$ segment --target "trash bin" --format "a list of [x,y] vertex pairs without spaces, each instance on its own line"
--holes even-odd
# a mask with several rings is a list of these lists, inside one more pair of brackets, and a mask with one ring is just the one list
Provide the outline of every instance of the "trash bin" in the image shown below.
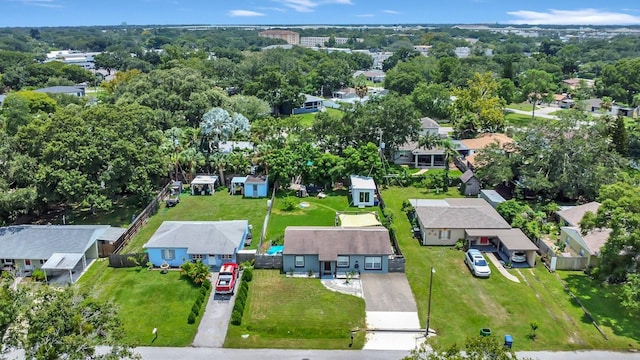
[[511,335],[505,335],[504,339],[505,339],[504,345],[510,349],[512,348],[513,343],[513,339]]
[[481,328],[480,333],[481,336],[490,336],[492,332],[490,328]]

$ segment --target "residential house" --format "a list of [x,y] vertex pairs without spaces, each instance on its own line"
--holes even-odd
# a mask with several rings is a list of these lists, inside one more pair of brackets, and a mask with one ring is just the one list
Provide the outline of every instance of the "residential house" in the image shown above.
[[267,197],[269,184],[268,183],[268,176],[266,175],[254,176],[256,175],[248,175],[244,182],[244,197],[255,198]]
[[353,99],[358,98],[355,88],[349,87],[345,88],[343,88],[332,93],[332,98],[338,100]]
[[317,112],[323,110],[324,110],[324,99],[319,97],[314,96],[305,94],[305,98],[304,102],[300,108],[293,109],[291,114],[300,114]]
[[388,272],[389,257],[393,255],[390,237],[387,229],[381,226],[371,227],[322,227],[288,226],[285,230],[283,256],[283,271],[307,274],[311,273],[331,277],[342,275],[352,272],[357,273],[384,273]]
[[471,169],[467,169],[460,177],[461,185],[460,190],[463,195],[468,196],[477,196],[480,192],[481,188],[481,184],[479,180],[475,177],[474,173]]
[[260,37],[264,37],[274,39],[280,39],[285,40],[288,44],[295,45],[300,45],[300,38],[299,33],[288,30],[272,29],[263,31],[258,34]]
[[559,269],[556,264],[556,269],[578,270],[598,265],[600,252],[609,237],[611,230],[607,228],[603,229],[594,229],[583,235],[579,227],[575,227],[561,226],[560,241],[565,244],[565,255],[567,252],[569,256],[562,256],[564,257],[583,258],[585,263],[579,265],[577,269],[572,267]]
[[591,202],[577,206],[566,207],[561,210],[556,212],[557,217],[558,216],[561,226],[579,227],[579,223],[587,212],[597,213],[598,209],[601,204],[595,201]]
[[611,108],[605,111],[602,107],[602,100],[597,98],[592,99],[588,99],[583,101],[584,109],[587,111],[594,113],[602,113],[606,115],[617,116],[618,112],[621,108],[621,107],[614,103],[611,104]]
[[424,56],[428,56],[430,51],[432,47],[431,45],[414,45],[413,49],[418,52],[422,55]]
[[84,269],[95,259],[99,256],[97,244],[111,227],[107,225],[14,225],[0,228],[0,264],[3,270],[12,270],[23,276],[29,274],[36,269],[43,269],[50,280],[54,280],[58,277],[62,278],[64,282],[75,282]]
[[357,175],[351,175],[350,180],[351,184],[350,189],[352,200],[354,206],[362,207],[367,206],[373,206],[377,205],[376,188],[375,182],[372,177],[368,177]]
[[177,267],[186,262],[199,260],[213,268],[218,268],[225,263],[236,262],[236,253],[243,248],[249,232],[248,220],[231,220],[229,221],[164,221],[143,247],[148,254],[150,263],[158,267],[165,263],[172,267]]
[[497,252],[505,261],[509,261],[514,251],[525,251],[527,255],[527,263],[532,267],[535,263],[535,258],[538,247],[529,240],[520,229],[513,229],[497,212],[491,205],[481,198],[449,198],[440,200],[410,199],[415,209],[416,219],[420,230],[421,244],[426,245],[442,245],[451,246],[461,239],[470,247],[475,247],[486,251]]
[[563,84],[567,85],[569,89],[574,90],[581,86],[580,85],[581,83],[587,88],[592,88],[594,85],[594,80],[588,79],[574,78],[570,78],[572,79],[568,79],[562,80]]
[[253,142],[245,141],[223,141],[218,144],[219,151],[223,154],[228,154],[236,150],[253,150],[254,146]]
[[363,75],[366,80],[375,83],[380,83],[384,82],[386,75],[384,71],[378,69],[374,69],[372,70],[368,70],[364,71],[360,70],[354,72],[353,77],[355,78],[361,75]]
[[35,92],[45,93],[52,94],[63,94],[75,96],[82,97],[86,95],[85,88],[84,86],[53,86],[51,87],[43,88],[35,90]]
[[571,96],[565,93],[563,94],[554,94],[553,96],[555,104],[559,107],[565,109],[569,109],[574,107],[575,105],[575,101],[571,99]]
[[464,145],[464,149],[459,150],[459,152],[462,156],[462,160],[465,171],[467,168],[474,169],[478,166],[476,159],[476,155],[483,149],[496,142],[500,148],[504,149],[506,145],[513,143],[513,139],[502,133],[486,133],[480,135],[473,139],[465,139],[459,141]]

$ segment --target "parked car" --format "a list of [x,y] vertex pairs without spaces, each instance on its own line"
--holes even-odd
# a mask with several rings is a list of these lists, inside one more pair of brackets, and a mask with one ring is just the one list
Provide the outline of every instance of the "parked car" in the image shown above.
[[515,251],[511,257],[511,261],[514,263],[522,263],[527,261],[526,251]]
[[465,262],[473,274],[478,277],[489,277],[491,273],[489,266],[486,260],[480,251],[476,249],[469,249],[465,255]]
[[238,264],[234,263],[226,263],[221,266],[219,273],[218,278],[215,285],[215,294],[233,294],[237,279],[238,278],[239,268]]

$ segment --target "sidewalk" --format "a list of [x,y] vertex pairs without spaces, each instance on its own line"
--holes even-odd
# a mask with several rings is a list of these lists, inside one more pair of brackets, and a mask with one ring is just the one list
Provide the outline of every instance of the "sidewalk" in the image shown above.
[[520,280],[515,276],[509,273],[503,266],[495,256],[493,253],[488,252],[483,255],[486,255],[487,257],[493,264],[503,276],[509,280],[514,281],[512,282],[520,283]]

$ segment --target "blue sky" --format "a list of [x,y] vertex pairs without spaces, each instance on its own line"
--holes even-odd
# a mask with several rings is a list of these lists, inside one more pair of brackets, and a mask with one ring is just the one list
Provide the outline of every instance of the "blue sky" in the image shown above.
[[640,0],[614,0],[610,1],[596,0],[537,0],[533,1],[511,0],[201,0],[113,0],[103,1],[81,0],[0,0],[0,27],[11,26],[67,26],[90,25],[118,25],[124,22],[131,24],[371,24],[442,23],[582,24],[607,25],[640,24]]

